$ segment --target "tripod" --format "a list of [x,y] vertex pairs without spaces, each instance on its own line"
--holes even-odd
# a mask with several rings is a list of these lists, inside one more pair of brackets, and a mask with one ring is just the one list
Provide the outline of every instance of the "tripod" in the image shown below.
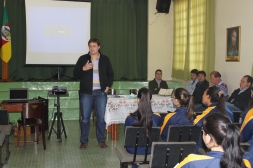
[[[61,134],[64,133],[66,139],[67,137],[64,124],[62,116],[62,112],[60,112],[60,96],[62,95],[58,94],[56,95],[57,99],[57,112],[54,113],[54,117],[50,130],[48,138],[49,141],[50,139],[50,137],[52,133],[53,130],[56,135],[57,135],[57,139],[59,139],[61,143],[62,141]],[[54,127],[54,124],[57,117],[57,127],[55,131]],[[49,96],[56,96],[52,94],[53,93],[49,91]],[[68,96],[68,93],[65,94],[61,96]],[[63,129],[61,131],[61,125]]]
[[60,69],[64,69],[62,67],[58,67],[57,70],[57,74],[56,74],[49,78],[44,80],[45,81],[52,79],[57,79],[59,81],[63,78],[61,77],[66,77],[70,79],[72,79],[72,78],[63,74],[64,73],[60,71],[64,71]]

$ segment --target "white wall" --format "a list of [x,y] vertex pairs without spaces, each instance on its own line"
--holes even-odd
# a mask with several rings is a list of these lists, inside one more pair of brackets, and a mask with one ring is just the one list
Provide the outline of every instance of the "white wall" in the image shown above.
[[[215,48],[216,46],[215,53],[215,69],[221,73],[223,79],[228,86],[230,95],[235,89],[239,88],[239,83],[242,76],[247,75],[251,75],[251,71],[253,59],[253,51],[252,53],[253,45],[253,9],[252,11],[253,4],[253,0],[216,0],[215,23],[215,43],[216,41]],[[240,62],[225,62],[226,50],[226,29],[230,27],[234,27],[235,26],[241,26],[241,41]]]
[[152,80],[154,78],[155,70],[160,68],[163,72],[163,80],[171,80],[171,76],[173,48],[173,2],[171,2],[171,4],[170,9],[168,14],[160,13],[154,14],[157,12],[156,9],[156,0],[149,0],[148,3],[148,80]]

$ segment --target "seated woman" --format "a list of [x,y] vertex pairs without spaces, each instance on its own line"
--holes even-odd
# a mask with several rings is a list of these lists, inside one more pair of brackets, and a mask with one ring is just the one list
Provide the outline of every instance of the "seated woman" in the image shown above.
[[242,114],[242,121],[243,121],[240,129],[241,135],[241,141],[243,142],[247,142],[251,145],[250,146],[248,150],[252,155],[253,153],[253,86],[251,89],[251,99],[249,103],[248,107]]
[[198,115],[194,121],[194,125],[199,126],[197,127],[202,127],[202,125],[204,118],[208,116],[209,114],[216,113],[221,113],[228,116],[231,120],[232,122],[233,120],[233,113],[230,112],[232,111],[227,111],[225,107],[223,91],[222,93],[218,87],[214,86],[213,87],[209,87],[204,93],[202,99],[202,103],[208,106],[208,108],[200,115]]
[[200,168],[204,167],[217,168],[232,168],[251,167],[253,162],[252,161],[253,156],[247,152],[245,153],[240,147],[240,133],[238,128],[231,123],[230,119],[226,116],[220,113],[214,113],[209,115],[204,119],[203,124],[203,140],[207,147],[211,151],[204,155],[189,154],[180,164],[175,167],[178,168]]
[[[138,104],[138,108],[134,113],[130,113],[128,117],[126,118],[125,123],[125,127],[128,126],[144,127],[146,129],[147,133],[147,135],[150,135],[150,133],[152,126],[159,126],[160,122],[161,122],[161,118],[159,113],[153,113],[152,111],[151,104],[152,94],[150,90],[146,88],[141,88],[138,92],[137,98]],[[137,150],[137,154],[145,154],[145,147],[139,147]],[[132,154],[134,153],[134,148],[130,147],[126,148],[127,151],[128,152]],[[150,148],[148,152],[150,155],[151,150]]]
[[163,141],[166,141],[169,127],[171,125],[193,125],[193,119],[194,107],[194,103],[193,96],[191,96],[187,90],[183,88],[178,88],[174,91],[173,102],[173,103],[176,108],[175,112],[167,114],[164,119],[164,121],[160,131],[161,135]]

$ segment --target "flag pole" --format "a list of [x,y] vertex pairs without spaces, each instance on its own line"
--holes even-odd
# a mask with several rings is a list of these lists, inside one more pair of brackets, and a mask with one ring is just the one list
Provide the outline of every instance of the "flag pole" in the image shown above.
[[[8,63],[6,63],[6,62],[2,60],[2,80],[1,78],[0,82],[11,82],[12,81],[8,76]],[[6,0],[4,0],[4,3],[6,3]]]
[[3,61],[2,62],[2,79],[0,81],[3,82],[10,82],[13,81],[9,78],[8,77],[8,63],[7,63]]

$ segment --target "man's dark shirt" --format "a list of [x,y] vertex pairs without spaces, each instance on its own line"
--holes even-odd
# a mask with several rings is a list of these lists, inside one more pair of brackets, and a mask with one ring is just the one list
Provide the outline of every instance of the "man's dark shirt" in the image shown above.
[[154,94],[158,94],[160,90],[160,88],[164,89],[168,89],[168,85],[167,85],[166,81],[161,80],[159,89],[158,86],[158,84],[155,79],[151,81],[150,81],[148,85],[149,85],[149,88],[153,95]]
[[209,82],[206,80],[202,81],[204,82],[198,82],[196,85],[195,89],[193,93],[194,101],[194,103],[197,103],[202,104],[202,97],[205,91],[209,86]]
[[240,88],[236,89],[229,98],[228,101],[229,103],[233,104],[241,110],[243,111],[248,105],[251,98],[251,87],[250,87],[243,92],[238,95],[239,91],[240,93]]

